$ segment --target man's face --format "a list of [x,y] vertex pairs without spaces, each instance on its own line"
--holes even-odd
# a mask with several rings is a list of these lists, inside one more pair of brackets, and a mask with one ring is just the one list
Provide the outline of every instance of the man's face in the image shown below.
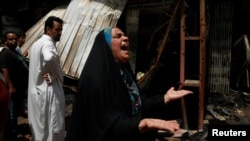
[[48,28],[48,34],[55,42],[59,41],[62,33],[63,28],[62,27],[63,25],[55,21],[54,20],[54,24],[53,28]]
[[14,33],[8,33],[6,37],[5,44],[8,48],[13,49],[15,49],[17,46],[17,35]]
[[25,43],[26,37],[25,36],[20,36],[18,39],[18,43],[19,47],[23,47],[21,46]]
[[127,36],[125,36],[123,32],[118,28],[113,28],[112,31],[112,38],[111,43],[112,49],[112,53],[116,61],[120,62],[121,63],[125,63],[129,61],[129,40]]

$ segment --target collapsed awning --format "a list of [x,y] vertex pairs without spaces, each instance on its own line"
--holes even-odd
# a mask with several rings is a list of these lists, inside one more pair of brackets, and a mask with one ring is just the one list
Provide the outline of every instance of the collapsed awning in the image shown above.
[[51,11],[40,20],[26,32],[26,43],[22,46],[22,51],[29,51],[32,44],[43,34],[44,30],[44,23],[47,18],[52,15],[57,16],[63,19],[65,23],[63,27],[63,32],[60,40],[57,44],[57,48],[59,55],[61,63],[62,68],[65,75],[69,77],[74,79],[78,79],[83,68],[92,46],[95,37],[99,31],[106,27],[111,26],[115,26],[119,19],[126,4],[127,0],[90,0],[72,0],[68,6],[61,6],[56,8]]

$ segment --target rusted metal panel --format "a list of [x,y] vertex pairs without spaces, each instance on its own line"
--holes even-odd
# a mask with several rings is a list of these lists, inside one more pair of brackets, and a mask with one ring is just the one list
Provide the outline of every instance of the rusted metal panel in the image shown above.
[[29,51],[32,44],[43,34],[44,29],[44,23],[48,16],[54,15],[59,17],[63,19],[64,21],[63,31],[60,42],[57,43],[57,48],[59,55],[61,63],[62,68],[65,75],[74,79],[78,79],[83,68],[94,41],[94,39],[98,32],[104,28],[110,26],[116,26],[122,12],[128,0],[118,0],[120,1],[112,0],[93,0],[95,1],[87,0],[73,0],[66,6],[59,7],[51,11],[45,16],[40,20],[26,32],[27,36],[26,38],[26,42],[22,48],[22,51]]

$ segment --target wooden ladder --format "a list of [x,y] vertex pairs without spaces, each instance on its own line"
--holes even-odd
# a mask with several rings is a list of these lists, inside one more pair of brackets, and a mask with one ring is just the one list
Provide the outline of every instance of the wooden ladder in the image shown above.
[[[198,130],[203,130],[204,110],[204,99],[205,79],[205,0],[199,0],[199,19],[200,29],[199,34],[201,35],[187,37],[186,30],[186,24],[185,19],[186,21],[185,6],[185,0],[181,0],[180,11],[180,40],[180,82],[179,89],[184,89],[184,87],[194,87],[198,88],[199,97],[198,102],[199,100],[198,109]],[[186,41],[190,40],[188,41],[194,41],[199,42],[199,65],[198,69],[199,74],[198,76],[198,80],[190,80],[186,78],[185,73],[185,68],[186,70],[185,63],[186,59],[187,59],[185,54],[186,52]],[[188,126],[187,116],[184,97],[181,100],[182,109],[183,123],[184,128],[186,129],[190,128]]]

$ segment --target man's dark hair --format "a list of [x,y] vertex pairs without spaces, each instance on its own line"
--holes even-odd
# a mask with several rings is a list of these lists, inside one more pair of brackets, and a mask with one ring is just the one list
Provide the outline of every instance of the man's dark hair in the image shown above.
[[24,32],[21,32],[17,33],[17,35],[18,39],[20,37],[26,37],[26,33]]
[[53,22],[55,21],[61,24],[63,24],[63,20],[61,18],[54,16],[50,16],[50,18],[49,16],[45,22],[44,33],[46,33],[46,27],[54,28],[53,27]]

